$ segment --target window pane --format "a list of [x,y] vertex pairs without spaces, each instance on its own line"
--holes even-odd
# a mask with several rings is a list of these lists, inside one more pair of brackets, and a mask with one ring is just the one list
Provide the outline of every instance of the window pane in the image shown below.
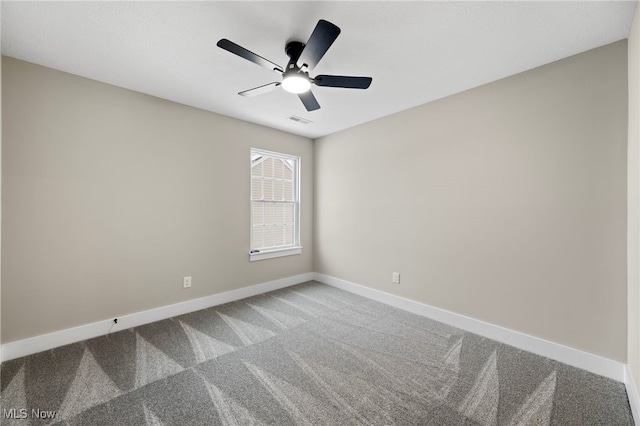
[[283,224],[284,220],[284,215],[283,208],[286,206],[279,204],[277,206],[276,204],[275,212],[274,223],[281,225]]
[[273,225],[275,218],[275,211],[276,205],[272,203],[265,203],[264,206],[264,221],[265,225]]
[[288,225],[284,227],[285,231],[285,245],[289,245],[293,244],[294,239],[294,235],[293,230],[294,230],[293,225]]
[[263,182],[264,187],[264,191],[263,194],[264,200],[273,200],[273,180],[269,179],[265,179]]
[[281,160],[277,160],[274,164],[274,177],[278,179],[281,179],[283,176],[283,166],[284,168],[283,161]]
[[284,239],[283,228],[280,226],[278,226],[274,228],[274,246],[283,246],[284,244]]
[[294,201],[293,196],[293,182],[291,181],[286,181],[282,183],[284,187],[283,190],[283,199],[286,201]]
[[293,224],[294,214],[294,205],[292,204],[284,204],[283,207],[283,222],[287,224]]
[[252,167],[252,176],[262,176],[263,167],[263,163],[261,162]]
[[263,223],[264,213],[264,207],[263,203],[258,202],[254,202],[252,203],[253,217],[253,222],[254,226],[256,225],[260,225],[260,227]]
[[252,178],[251,197],[252,200],[261,200],[262,198],[262,179],[258,178]]
[[273,247],[274,245],[274,230],[273,226],[267,226],[264,228],[263,243],[263,247]]
[[251,246],[252,248],[259,249],[264,247],[263,240],[263,227],[261,226],[254,226],[252,235],[253,239]]
[[264,170],[264,177],[267,178],[273,178],[273,167],[274,159],[272,158],[267,158],[263,163],[264,167],[263,172]]
[[275,181],[274,182],[274,200],[280,201],[284,200],[284,182],[281,180],[277,180]]

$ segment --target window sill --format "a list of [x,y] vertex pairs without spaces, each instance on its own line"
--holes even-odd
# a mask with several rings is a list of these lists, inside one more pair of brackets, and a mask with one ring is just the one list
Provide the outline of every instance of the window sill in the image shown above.
[[249,261],[255,261],[262,260],[279,257],[301,254],[302,252],[302,246],[296,247],[291,247],[280,249],[276,249],[267,251],[263,251],[256,253],[249,253]]

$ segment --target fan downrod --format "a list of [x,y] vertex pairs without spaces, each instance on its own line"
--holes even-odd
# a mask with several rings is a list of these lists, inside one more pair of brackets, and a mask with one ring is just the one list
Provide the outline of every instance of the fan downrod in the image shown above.
[[291,41],[286,44],[285,48],[285,52],[290,59],[290,63],[293,62],[295,63],[297,61],[305,46],[305,44],[301,42],[295,41]]

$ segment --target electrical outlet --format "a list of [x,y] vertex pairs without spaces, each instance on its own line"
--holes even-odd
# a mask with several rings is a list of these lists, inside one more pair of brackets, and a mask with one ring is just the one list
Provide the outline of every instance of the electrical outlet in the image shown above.
[[396,272],[393,272],[392,277],[392,282],[396,284],[399,284],[400,282],[400,273]]
[[183,288],[190,288],[191,286],[192,279],[191,276],[188,276],[183,278]]

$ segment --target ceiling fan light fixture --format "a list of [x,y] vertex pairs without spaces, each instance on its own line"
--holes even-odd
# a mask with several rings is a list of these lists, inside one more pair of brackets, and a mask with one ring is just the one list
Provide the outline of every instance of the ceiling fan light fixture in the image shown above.
[[291,93],[298,94],[304,93],[310,90],[311,86],[309,79],[305,76],[298,73],[286,73],[282,82],[282,86],[286,91]]
[[276,72],[283,77],[281,82],[274,82],[237,93],[242,96],[248,97],[268,92],[280,86],[286,91],[297,95],[307,111],[314,111],[319,109],[320,105],[311,91],[311,85],[339,88],[366,89],[371,85],[372,77],[343,76],[335,75],[317,75],[312,78],[308,74],[318,63],[322,58],[341,32],[340,27],[320,18],[306,44],[295,40],[288,42],[285,47],[285,52],[290,59],[285,68],[258,55],[227,39],[221,39],[217,42],[217,46],[239,57],[256,64],[270,71]]

